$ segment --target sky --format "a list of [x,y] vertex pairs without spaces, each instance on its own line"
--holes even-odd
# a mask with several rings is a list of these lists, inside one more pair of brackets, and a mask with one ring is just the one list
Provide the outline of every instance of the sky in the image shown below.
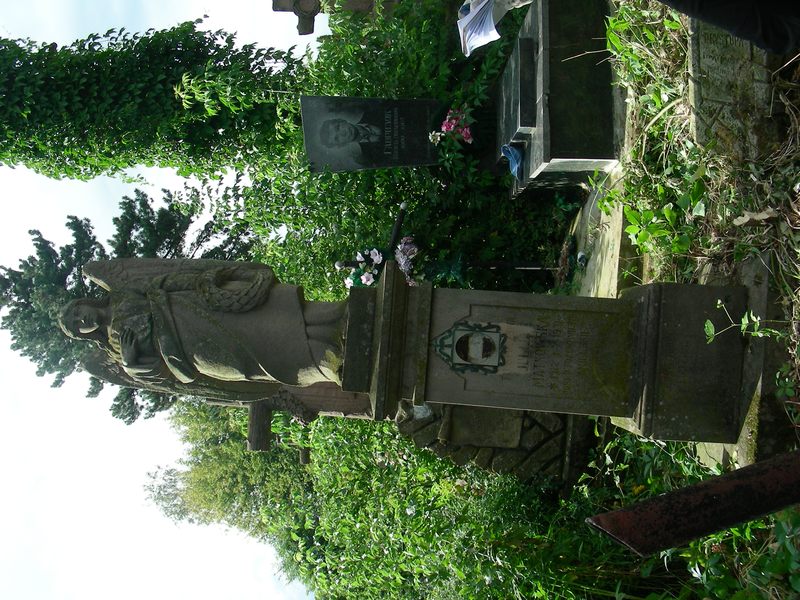
[[[146,500],[147,472],[175,463],[183,453],[179,441],[162,416],[126,426],[108,413],[112,393],[93,399],[85,398],[88,381],[73,375],[62,388],[52,389],[48,378],[36,378],[33,364],[10,351],[8,333],[0,330],[0,415],[0,466],[3,483],[0,495],[0,598],[12,600],[46,599],[73,600],[164,598],[189,598],[200,600],[241,597],[286,600],[311,598],[301,585],[287,584],[278,576],[274,551],[242,534],[222,528],[173,524]],[[295,44],[305,48],[311,36],[297,37],[294,15],[271,12],[269,0],[27,0],[0,5],[0,37],[24,38],[64,44],[86,35],[121,27],[131,31],[162,28],[208,15],[203,27],[237,32],[238,41],[286,48]],[[70,240],[64,224],[68,214],[91,218],[100,241],[108,240],[120,197],[132,194],[135,186],[104,177],[87,182],[49,180],[25,169],[0,167],[0,194],[4,200],[0,226],[0,265],[12,267],[34,251],[27,230],[35,228],[58,245]],[[141,170],[150,185],[143,189],[157,197],[162,187],[180,189],[181,181],[166,169]],[[325,18],[317,17],[317,33],[325,33]]]

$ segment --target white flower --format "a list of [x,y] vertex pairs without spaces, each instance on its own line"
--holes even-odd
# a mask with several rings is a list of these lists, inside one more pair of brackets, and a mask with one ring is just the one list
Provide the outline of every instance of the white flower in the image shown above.
[[344,283],[346,288],[349,289],[353,286],[353,280],[349,277],[348,277],[344,279]]
[[434,145],[438,145],[444,137],[444,133],[435,131],[429,134],[429,138],[430,142]]
[[356,261],[360,263],[365,261],[365,259],[362,253],[361,252],[357,252],[356,257]]
[[363,284],[367,286],[371,285],[375,281],[374,277],[372,273],[364,273],[361,277],[360,279]]
[[379,264],[383,261],[383,257],[380,251],[379,251],[375,248],[374,248],[370,251],[369,255],[372,260],[373,264]]

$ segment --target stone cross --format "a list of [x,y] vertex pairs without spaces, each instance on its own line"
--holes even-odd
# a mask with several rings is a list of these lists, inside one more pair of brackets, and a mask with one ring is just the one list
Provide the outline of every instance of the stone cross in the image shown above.
[[[298,34],[303,35],[314,33],[314,22],[316,15],[320,13],[322,9],[319,0],[272,0],[272,10],[276,12],[292,12],[298,16]],[[354,12],[367,13],[372,12],[376,3],[372,0],[343,0],[339,3],[338,8]],[[382,0],[383,10],[390,10],[398,0]]]

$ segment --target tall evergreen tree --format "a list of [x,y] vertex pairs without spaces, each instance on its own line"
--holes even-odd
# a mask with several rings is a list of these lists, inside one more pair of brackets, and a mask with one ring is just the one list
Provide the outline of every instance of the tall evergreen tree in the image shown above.
[[12,347],[37,365],[37,375],[54,375],[53,387],[60,387],[66,378],[79,367],[82,350],[60,332],[56,323],[61,306],[71,298],[98,295],[98,290],[86,283],[82,276],[81,266],[90,260],[108,257],[106,251],[95,237],[89,220],[68,216],[67,225],[72,235],[72,242],[58,249],[37,230],[30,231],[36,253],[20,261],[18,269],[0,268],[0,306],[6,310],[1,322],[3,328],[11,331]]
[[233,34],[197,30],[198,20],[168,29],[137,34],[111,30],[102,35],[94,34],[63,47],[26,40],[0,38],[0,127],[0,164],[11,165],[23,164],[47,176],[85,179],[139,165],[176,167],[181,174],[217,173],[226,167],[240,167],[267,154],[279,122],[276,95],[291,88],[301,64],[290,52],[247,45],[236,48]]

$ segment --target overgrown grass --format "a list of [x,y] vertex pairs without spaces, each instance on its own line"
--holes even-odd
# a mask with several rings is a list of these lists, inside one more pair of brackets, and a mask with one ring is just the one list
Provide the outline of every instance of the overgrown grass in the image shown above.
[[[608,26],[608,41],[618,78],[628,91],[628,139],[622,187],[611,195],[608,201],[622,203],[630,241],[646,259],[645,280],[697,282],[701,272],[710,270],[729,277],[743,260],[770,256],[769,272],[787,320],[779,339],[786,344],[787,362],[775,376],[779,392],[787,402],[787,428],[798,424],[795,397],[798,374],[798,302],[800,291],[800,159],[800,60],[796,59],[774,75],[776,110],[785,110],[787,131],[784,142],[761,156],[745,158],[713,146],[699,147],[691,136],[686,21],[659,3],[640,0],[621,0]],[[788,598],[800,593],[798,538],[800,530],[797,511],[789,511],[768,519],[756,521],[692,543],[688,549],[668,551],[657,558],[666,564],[685,559],[695,584],[707,596],[715,598]],[[672,458],[685,469],[692,455],[685,448]],[[630,456],[620,464],[641,468],[641,458]],[[641,483],[649,494],[657,487],[649,480]]]
[[599,510],[698,480],[705,472],[695,459],[680,455],[684,447],[640,441],[626,434],[599,453],[588,474],[568,500],[558,500],[553,489],[546,486],[521,486],[517,480],[443,462],[430,453],[418,451],[391,426],[323,419],[313,425],[310,444],[313,460],[310,472],[318,499],[318,520],[311,545],[298,540],[298,563],[321,597],[474,599],[583,598],[675,598],[689,583],[689,571],[669,572],[658,559],[646,563],[584,525],[584,519]]

